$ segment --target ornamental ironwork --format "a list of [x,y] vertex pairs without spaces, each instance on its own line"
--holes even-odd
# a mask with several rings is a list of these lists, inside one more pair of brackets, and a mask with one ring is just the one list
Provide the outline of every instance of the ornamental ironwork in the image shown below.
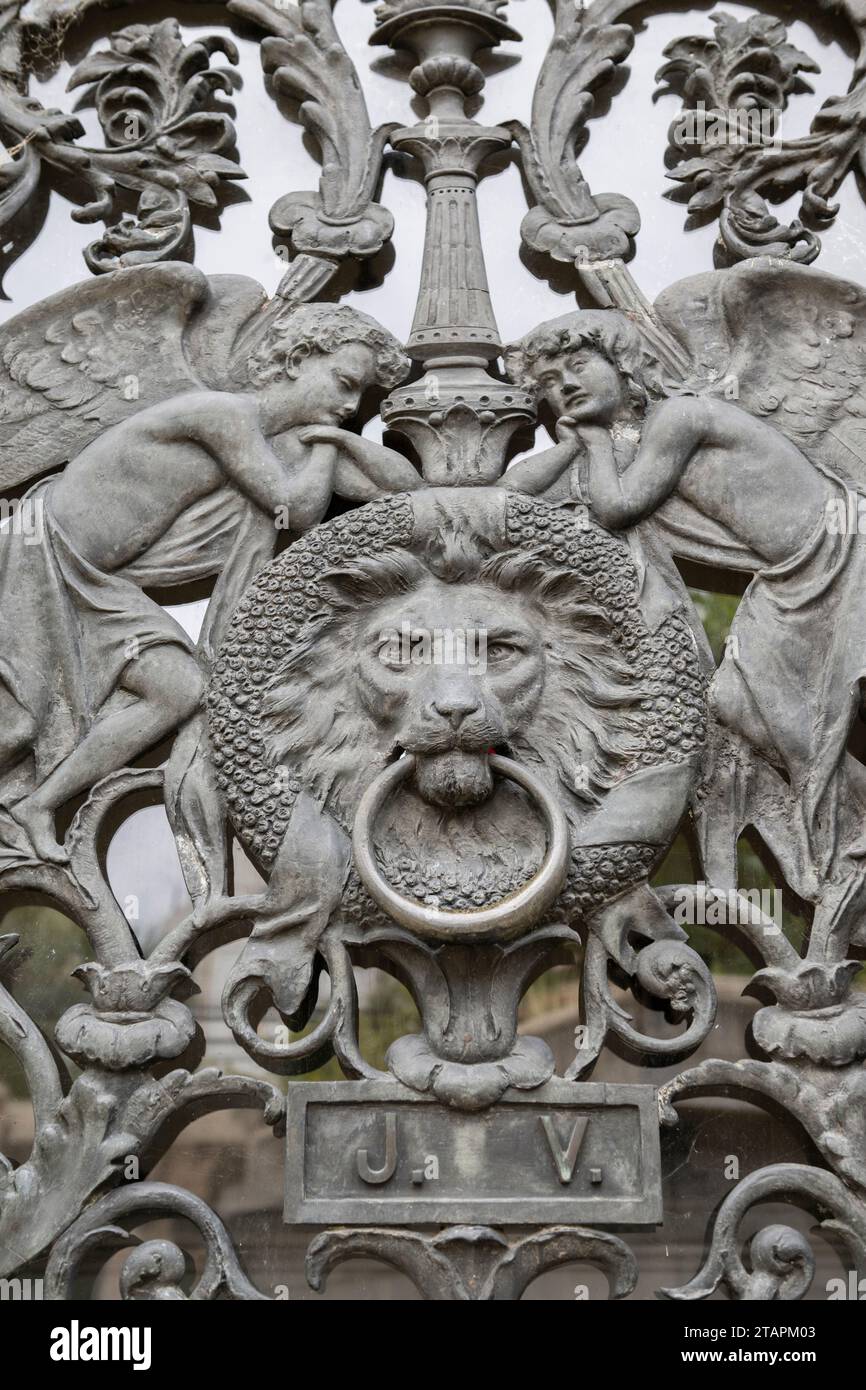
[[[816,1257],[798,1225],[763,1227],[745,1247],[739,1226],[760,1202],[790,1202],[842,1237],[854,1270],[866,1263],[865,998],[855,983],[863,951],[865,782],[857,743],[866,660],[866,549],[861,544],[866,290],[815,266],[842,182],[863,163],[864,65],[858,58],[849,91],[822,103],[806,136],[783,139],[774,124],[818,69],[776,17],[713,15],[712,31],[668,43],[658,77],[684,102],[662,155],[693,216],[720,223],[713,265],[648,300],[627,268],[642,221],[630,196],[591,190],[578,163],[595,102],[630,55],[642,7],[626,0],[554,1],[554,34],[536,79],[529,122],[478,120],[492,48],[519,40],[499,0],[386,0],[369,18],[369,40],[403,60],[406,120],[372,127],[361,82],[327,0],[228,0],[226,20],[256,34],[267,94],[305,129],[322,165],[318,189],[283,192],[266,215],[286,269],[272,297],[244,272],[209,276],[194,263],[196,219],[228,219],[245,135],[226,107],[238,50],[223,34],[187,35],[175,16],[123,25],[73,63],[69,83],[93,107],[103,142],[87,143],[80,113],[42,107],[31,74],[60,58],[95,0],[5,3],[0,44],[0,217],[8,262],[34,234],[49,179],[99,233],[83,254],[90,277],[24,307],[0,327],[0,480],[8,501],[0,537],[0,893],[54,905],[86,934],[92,956],[74,971],[82,990],[47,1037],[11,987],[18,939],[0,937],[0,1036],[25,1075],[36,1126],[30,1154],[0,1161],[0,1275],[44,1276],[47,1297],[70,1298],[101,1240],[132,1245],[119,1276],[123,1298],[262,1299],[222,1219],[200,1196],[149,1174],[185,1117],[240,1106],[259,1108],[284,1156],[284,1222],[312,1226],[306,1277],[319,1290],[337,1264],[362,1255],[404,1271],[427,1299],[517,1299],[545,1269],[588,1260],[605,1274],[612,1299],[633,1293],[640,1264],[628,1234],[665,1230],[662,1154],[690,1097],[711,1094],[779,1105],[808,1138],[814,1160],[763,1165],[734,1182],[712,1221],[704,1264],[670,1298],[796,1299],[811,1295]],[[527,200],[522,253],[571,277],[574,306],[503,343],[488,282],[477,185],[503,158],[518,161]],[[106,873],[105,846],[119,814],[137,797],[165,807],[191,904],[185,916],[145,950]],[[415,315],[407,341],[342,298],[359,263],[380,257],[396,231],[383,180],[394,159],[424,186],[427,220]],[[739,1058],[713,1057],[717,983],[688,930],[697,922],[745,945],[761,1001]],[[193,973],[211,950],[237,942],[220,1007],[240,1061],[236,1072],[201,1066]],[[531,984],[564,963],[580,978],[580,1021],[566,1062],[517,1010]],[[419,1022],[371,1058],[360,1029],[357,972],[372,965],[402,982]],[[740,881],[737,847],[745,831],[758,835],[810,925],[802,940]],[[718,663],[686,579],[699,572],[743,592]],[[134,1226],[160,1216],[193,1226],[206,1254],[192,1285],[174,1240],[135,1241]],[[208,607],[196,641],[166,608],[165,592],[206,584]],[[697,849],[694,882],[661,884],[658,872],[685,826]],[[820,0],[862,49],[864,0]],[[236,892],[230,867],[235,842],[262,877],[261,892]],[[634,1062],[637,1082],[592,1079],[610,1048]],[[357,428],[373,392],[385,437]],[[786,225],[773,209],[796,192],[802,207]],[[341,1079],[297,1080],[335,1058]],[[549,447],[532,447],[538,421],[548,423]],[[653,1067],[685,1066],[658,1088]]]

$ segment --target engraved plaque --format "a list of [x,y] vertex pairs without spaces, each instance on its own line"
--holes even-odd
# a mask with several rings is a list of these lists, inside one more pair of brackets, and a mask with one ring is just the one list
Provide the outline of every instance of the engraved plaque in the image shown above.
[[288,1106],[285,1220],[290,1223],[536,1223],[653,1225],[661,1220],[660,1161],[655,1089],[647,1086],[569,1083],[555,1079],[531,1094],[510,1090],[496,1108],[475,1113],[460,1112],[400,1087],[375,1082],[290,1084]]

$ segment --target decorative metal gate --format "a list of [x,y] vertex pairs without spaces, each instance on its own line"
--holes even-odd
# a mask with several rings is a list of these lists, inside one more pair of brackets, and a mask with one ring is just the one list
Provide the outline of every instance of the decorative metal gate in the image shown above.
[[[255,1299],[303,1296],[299,1249],[311,1290],[333,1283],[351,1296],[389,1293],[376,1264],[399,1270],[425,1299],[516,1300],[549,1270],[566,1270],[555,1289],[596,1296],[782,1300],[844,1296],[866,1271],[865,999],[857,980],[864,945],[866,784],[861,679],[866,669],[866,290],[816,265],[824,234],[843,272],[838,208],[864,164],[866,3],[824,0],[786,22],[750,7],[667,17],[663,52],[648,49],[647,8],[624,0],[555,0],[552,25],[526,0],[534,90],[526,119],[481,120],[482,101],[522,52],[503,0],[385,0],[374,13],[350,0],[233,0],[224,6],[116,7],[87,0],[9,0],[2,8],[0,223],[10,304],[0,334],[0,889],[6,896],[0,1038],[8,1050],[0,1119],[0,1270],[4,1285],[40,1280],[46,1297]],[[658,159],[686,206],[682,264],[699,236],[709,259],[650,298],[630,271],[642,220],[632,196],[592,190],[579,165],[593,113],[628,143],[641,119],[623,81],[637,35],[677,111]],[[780,129],[822,69],[796,42],[809,19],[848,84],[812,103],[808,134]],[[419,282],[411,329],[366,313],[402,256]],[[197,1160],[173,1165],[187,1126],[205,1123],[214,1167],[209,1185]],[[484,258],[515,287],[504,343]],[[103,224],[73,269],[62,201],[76,224]],[[313,151],[322,168],[315,191],[284,191]],[[187,906],[143,909],[182,871]],[[375,1037],[376,989],[403,1002]],[[270,219],[272,250],[231,231]],[[373,127],[365,93],[401,114]],[[242,1202],[230,1195],[231,1155],[241,1155]],[[508,243],[520,176],[528,210]],[[111,1280],[98,1272],[114,1250],[129,1247]],[[641,208],[661,257],[660,222]],[[423,253],[411,227],[424,202]],[[238,1129],[226,1111],[258,1111]],[[55,106],[64,83],[82,99]],[[481,209],[480,180],[499,187]]]

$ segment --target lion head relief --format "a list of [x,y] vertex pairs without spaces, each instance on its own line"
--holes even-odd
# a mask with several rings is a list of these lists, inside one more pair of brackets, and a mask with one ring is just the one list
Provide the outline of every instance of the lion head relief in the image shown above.
[[492,555],[463,547],[457,556],[444,540],[421,557],[396,547],[326,574],[321,583],[330,600],[330,610],[308,623],[291,654],[282,662],[263,693],[261,729],[272,762],[303,769],[307,781],[344,823],[350,824],[361,795],[379,770],[404,750],[416,756],[415,790],[422,801],[447,813],[482,804],[494,791],[487,754],[505,750],[542,770],[586,803],[594,801],[639,750],[640,726],[634,715],[646,691],[617,651],[610,622],[579,575],[516,550]]
[[[424,901],[477,906],[515,891],[535,872],[546,850],[545,827],[523,788],[491,771],[490,753],[503,753],[535,773],[559,802],[572,827],[574,849],[570,893],[576,902],[592,902],[646,872],[662,832],[652,775],[696,758],[704,702],[691,632],[676,614],[651,631],[640,608],[638,579],[626,544],[594,526],[582,527],[568,511],[497,489],[438,490],[382,500],[328,523],[284,552],[254,580],[232,620],[209,690],[210,732],[217,774],[233,825],[265,873],[276,859],[297,794],[303,787],[349,831],[365,791],[402,752],[414,755],[411,771],[379,812],[374,845],[385,877]],[[687,794],[680,782],[667,796],[666,823],[681,816]],[[360,896],[355,907],[366,921],[373,906]]]

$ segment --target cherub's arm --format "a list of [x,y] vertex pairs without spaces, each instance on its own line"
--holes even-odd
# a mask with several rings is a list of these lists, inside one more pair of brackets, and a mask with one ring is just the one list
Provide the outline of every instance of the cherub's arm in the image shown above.
[[559,442],[551,448],[523,459],[511,466],[501,480],[502,486],[531,495],[539,495],[549,489],[573,463],[578,452],[583,450],[582,442],[575,436],[574,422],[563,416],[557,423],[556,430]]
[[303,444],[297,434],[286,434],[271,442],[283,469],[282,493],[278,505],[288,506],[289,525],[292,531],[302,532],[317,524],[323,519],[335,491],[337,470],[339,463],[338,451],[328,444]]
[[547,491],[570,465],[574,459],[575,453],[573,445],[559,444],[551,448],[523,459],[510,467],[500,480],[501,486],[527,494],[537,496]]
[[338,456],[336,468],[334,489],[338,496],[348,500],[364,502],[374,500],[383,495],[383,489],[377,486],[374,482],[343,454]]
[[335,489],[340,495],[352,500],[368,500],[384,494],[415,490],[424,486],[423,480],[409,461],[402,455],[377,442],[336,427],[313,425],[300,430],[299,436],[305,443],[326,443],[336,447],[340,454],[336,468]]
[[697,448],[708,439],[712,431],[707,404],[698,397],[664,401],[648,418],[643,430],[640,448],[635,458],[621,475],[617,470],[612,441],[608,430],[604,426],[590,425],[580,427],[580,434],[589,455],[589,501],[593,512],[602,525],[616,530],[632,526],[655,510],[675,488],[686,466]]
[[301,532],[317,523],[324,515],[334,490],[337,452],[331,445],[303,445],[296,434],[287,433],[271,444],[262,433],[254,403],[248,397],[209,393],[190,404],[184,420],[187,435],[197,439],[208,451],[228,478],[265,513],[273,515],[278,507],[288,507],[290,528]]

